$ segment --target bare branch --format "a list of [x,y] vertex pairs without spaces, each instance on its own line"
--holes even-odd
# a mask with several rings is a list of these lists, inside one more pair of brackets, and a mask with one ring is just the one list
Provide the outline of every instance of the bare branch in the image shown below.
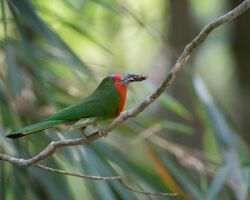
[[131,187],[126,184],[125,183],[121,178],[119,181],[124,187],[130,191],[141,194],[155,196],[178,196],[178,194],[176,193],[171,193],[155,192],[146,192],[138,190],[135,189]]
[[35,156],[29,159],[18,158],[9,156],[4,154],[0,154],[0,160],[8,161],[19,166],[28,166],[33,165],[47,158],[53,154],[57,149],[62,147],[79,145],[86,144],[95,140],[99,138],[104,135],[106,135],[126,120],[136,116],[143,111],[161,95],[172,83],[182,68],[186,65],[194,50],[203,43],[211,32],[218,27],[225,23],[230,21],[234,19],[243,13],[247,11],[250,6],[250,0],[246,0],[232,10],[205,26],[195,39],[192,40],[185,48],[183,52],[175,64],[167,75],[165,79],[155,92],[154,92],[137,106],[136,108],[126,111],[125,111],[108,126],[103,128],[99,131],[92,134],[86,138],[82,138],[65,140],[56,141],[52,142],[43,150]]
[[104,176],[95,176],[85,175],[78,173],[66,172],[66,171],[53,168],[45,166],[40,164],[36,164],[36,168],[37,167],[45,171],[47,171],[62,174],[70,176],[74,176],[74,177],[90,179],[95,180],[104,180],[102,181],[113,180],[113,181],[115,180],[120,182],[127,190],[137,193],[145,195],[160,196],[177,196],[177,193],[172,193],[154,192],[146,192],[138,190],[135,189],[129,186],[125,183],[121,177],[122,176],[108,176],[110,177]]
[[36,168],[37,167],[45,171],[54,172],[54,173],[58,173],[62,174],[76,177],[89,179],[96,180],[105,180],[103,181],[110,180],[119,180],[122,178],[119,176],[99,176],[85,175],[77,173],[67,172],[66,171],[53,168],[48,167],[40,164],[36,164]]

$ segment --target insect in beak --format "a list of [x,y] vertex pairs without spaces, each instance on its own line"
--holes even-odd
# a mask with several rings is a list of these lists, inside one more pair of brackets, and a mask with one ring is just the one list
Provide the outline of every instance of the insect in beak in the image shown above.
[[127,75],[123,75],[120,82],[124,84],[128,84],[132,82],[138,82],[143,81],[147,79],[147,76],[132,74],[125,74]]

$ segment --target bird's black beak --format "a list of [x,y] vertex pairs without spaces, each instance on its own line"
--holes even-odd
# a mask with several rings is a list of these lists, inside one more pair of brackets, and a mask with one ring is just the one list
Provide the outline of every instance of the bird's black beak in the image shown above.
[[147,78],[146,76],[133,74],[125,74],[127,75],[122,75],[121,82],[122,83],[127,85],[128,84],[132,82],[138,82],[146,80]]

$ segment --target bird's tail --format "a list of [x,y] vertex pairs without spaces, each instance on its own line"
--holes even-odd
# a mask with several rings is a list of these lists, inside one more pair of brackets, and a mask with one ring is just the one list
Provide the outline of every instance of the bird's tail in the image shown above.
[[33,124],[30,125],[15,131],[5,136],[12,139],[14,139],[19,138],[27,135],[35,133],[40,131],[45,130],[63,122],[62,120],[53,120],[49,121],[44,121]]

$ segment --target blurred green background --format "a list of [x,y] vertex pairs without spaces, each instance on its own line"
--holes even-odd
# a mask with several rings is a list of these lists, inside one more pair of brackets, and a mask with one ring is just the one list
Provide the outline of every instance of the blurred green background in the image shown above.
[[[120,174],[131,187],[144,191],[177,192],[178,197],[164,197],[140,195],[127,190],[117,181],[94,181],[45,172],[35,167],[22,168],[0,160],[0,199],[101,199],[106,200],[119,199],[123,200],[140,199],[204,199],[208,200],[219,199],[248,199],[250,175],[249,171],[250,117],[250,65],[250,32],[250,11],[235,20],[215,30],[193,56],[189,64],[173,83],[169,91],[137,117],[130,119],[113,131],[107,138],[103,138],[88,145],[61,149],[43,163],[48,166],[69,171],[91,175],[112,176]],[[170,0],[53,0],[49,1],[39,0],[1,0],[0,53],[0,152],[17,157],[28,158],[35,155],[48,145],[50,141],[62,138],[75,138],[80,136],[79,131],[71,131],[52,129],[43,134],[35,134],[19,140],[11,141],[3,137],[5,134],[30,123],[38,121],[60,109],[78,101],[92,92],[102,78],[111,73],[135,73],[148,75],[148,81],[130,85],[127,99],[126,108],[133,108],[150,94],[159,85],[186,45],[196,36],[203,26],[240,3],[240,0]]]

